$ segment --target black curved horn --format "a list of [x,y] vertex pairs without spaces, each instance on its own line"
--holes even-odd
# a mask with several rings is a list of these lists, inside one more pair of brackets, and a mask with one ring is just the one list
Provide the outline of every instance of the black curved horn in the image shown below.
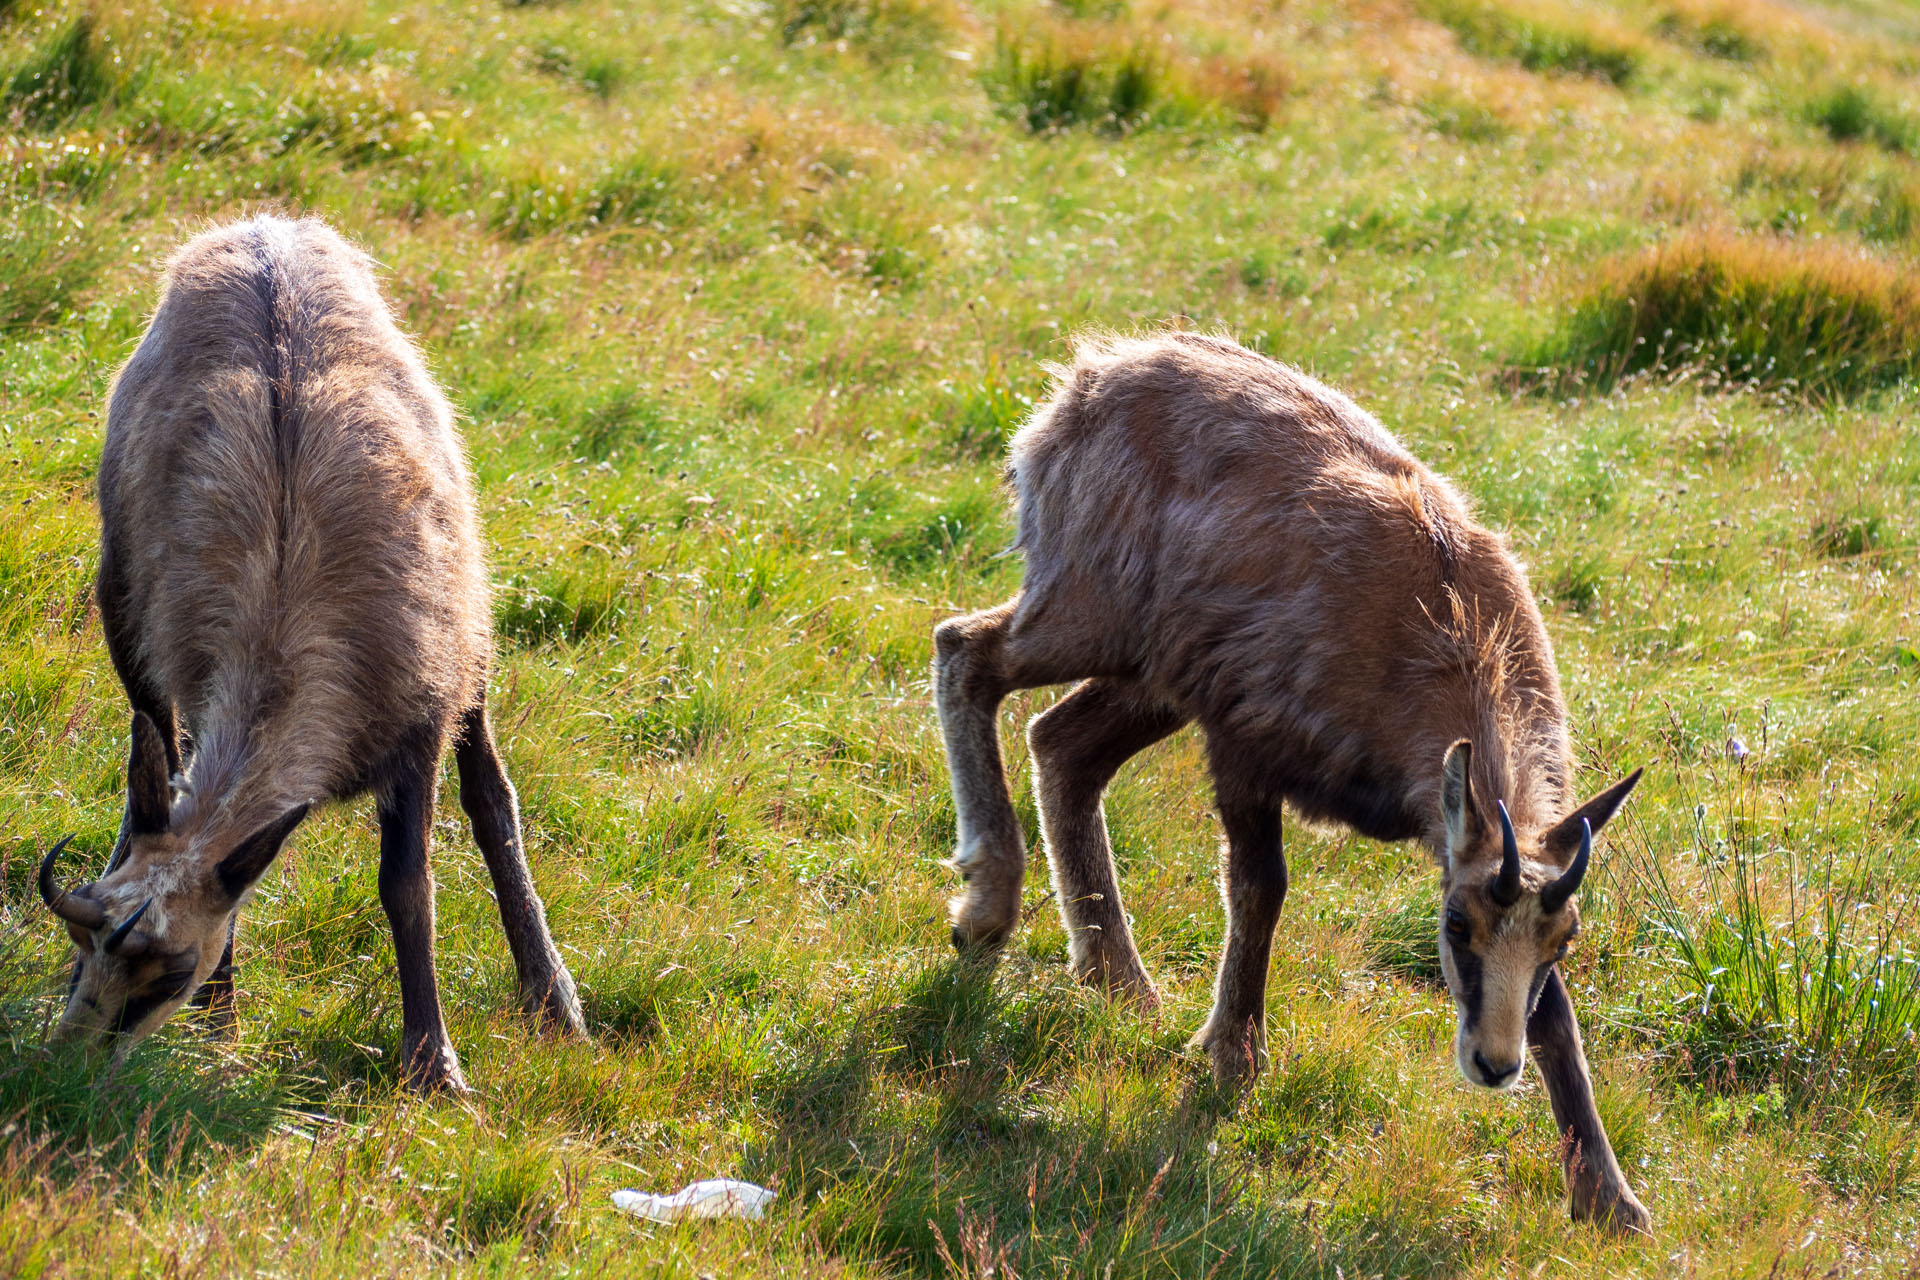
[[56,860],[74,837],[69,835],[56,843],[45,855],[39,868],[38,887],[44,903],[59,918],[88,930],[97,929],[106,922],[105,912],[96,902],[71,895],[57,883],[55,872]]
[[145,949],[146,941],[143,935],[136,940],[134,930],[139,921],[153,904],[154,899],[150,896],[127,920],[117,927],[104,943],[102,949],[105,954],[127,956],[137,955]]
[[1588,867],[1591,850],[1591,824],[1583,818],[1578,851],[1565,873],[1541,890],[1541,906],[1544,913],[1552,913],[1561,909],[1580,886]]
[[1511,906],[1518,900],[1520,893],[1520,864],[1515,833],[1505,803],[1496,801],[1502,836],[1502,862],[1500,871],[1490,889],[1490,894],[1495,903],[1503,907]]

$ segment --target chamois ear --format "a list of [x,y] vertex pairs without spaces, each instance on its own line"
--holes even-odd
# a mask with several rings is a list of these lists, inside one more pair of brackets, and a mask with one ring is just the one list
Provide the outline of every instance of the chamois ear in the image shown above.
[[1643,769],[1637,770],[1599,793],[1543,833],[1541,837],[1542,849],[1555,861],[1564,865],[1581,847],[1583,820],[1593,833],[1598,833],[1621,806],[1642,777]]
[[152,719],[143,712],[136,712],[133,718],[127,776],[129,825],[132,835],[149,835],[163,833],[169,828],[171,807],[167,753],[161,732]]
[[1441,799],[1442,810],[1450,851],[1466,850],[1477,844],[1485,832],[1485,821],[1473,791],[1470,775],[1471,771],[1472,748],[1469,740],[1462,739],[1450,745],[1444,757]]
[[231,901],[237,902],[266,871],[286,840],[308,812],[310,805],[301,804],[244,840],[216,866],[216,874],[223,890]]

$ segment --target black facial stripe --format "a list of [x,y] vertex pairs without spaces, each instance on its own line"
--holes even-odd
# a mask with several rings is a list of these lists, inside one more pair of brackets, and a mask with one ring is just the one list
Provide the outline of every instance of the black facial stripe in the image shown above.
[[1456,975],[1456,981],[1453,993],[1462,1010],[1462,1025],[1469,1033],[1475,1028],[1481,1013],[1483,974],[1481,959],[1468,949],[1457,946],[1450,948]]
[[141,994],[130,997],[122,1008],[115,1029],[115,1033],[124,1033],[135,1027],[156,1009],[177,998],[193,985],[194,970],[163,971]]
[[1530,1017],[1537,1004],[1556,962],[1549,963],[1539,966],[1531,983],[1526,1006]]

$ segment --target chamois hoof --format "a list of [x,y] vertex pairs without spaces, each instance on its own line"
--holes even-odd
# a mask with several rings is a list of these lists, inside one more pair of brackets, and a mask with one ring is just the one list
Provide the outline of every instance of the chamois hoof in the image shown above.
[[433,1046],[429,1043],[423,1043],[407,1055],[404,1082],[409,1091],[422,1096],[470,1094],[472,1090],[464,1077],[456,1054],[450,1045]]
[[523,987],[521,994],[522,1007],[538,1033],[553,1037],[586,1037],[586,1030],[583,1012],[574,983],[565,969],[561,968],[555,976],[543,983]]
[[1101,951],[1091,950],[1086,954],[1073,960],[1072,967],[1076,980],[1085,985],[1100,990],[1113,999],[1133,1005],[1144,1013],[1160,1007],[1161,997],[1136,954],[1122,957],[1112,957]]
[[971,889],[950,901],[951,939],[956,950],[964,957],[984,957],[997,954],[1011,937],[1018,923],[1018,901],[1014,899],[1011,911],[997,904],[983,901],[984,895]]
[[1651,1214],[1624,1182],[1610,1184],[1598,1184],[1587,1187],[1574,1186],[1571,1191],[1571,1216],[1574,1221],[1595,1223],[1612,1234],[1653,1237]]
[[1235,1029],[1217,1028],[1211,1021],[1191,1040],[1189,1048],[1203,1048],[1209,1057],[1215,1084],[1224,1089],[1236,1089],[1251,1083],[1261,1070],[1265,1054],[1263,1037],[1251,1023]]

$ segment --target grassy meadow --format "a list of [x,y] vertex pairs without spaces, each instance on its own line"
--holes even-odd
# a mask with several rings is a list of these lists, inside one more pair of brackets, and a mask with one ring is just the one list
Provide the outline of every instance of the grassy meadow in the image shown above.
[[[0,1275],[1136,1276],[1907,1275],[1920,1263],[1920,635],[1915,595],[1920,483],[1920,11],[1893,0],[720,0],[0,1]],[[1496,1097],[1458,1080],[1434,946],[1437,875],[1416,850],[1288,825],[1293,887],[1275,945],[1271,1069],[1242,1097],[1219,1096],[1186,1040],[1204,1019],[1223,928],[1209,790],[1191,733],[1136,759],[1108,801],[1129,909],[1165,1006],[1145,1016],[1074,986],[1040,866],[1025,928],[993,973],[955,965],[943,920],[954,819],[927,683],[931,625],[1016,586],[999,453],[1079,328],[1219,328],[1344,387],[1466,491],[1527,562],[1557,647],[1588,790],[1641,763],[1649,775],[1599,853],[1569,974],[1620,1162],[1656,1218],[1657,1238],[1614,1240],[1566,1221],[1554,1128],[1538,1080]],[[117,1067],[43,1050],[71,949],[32,887],[38,854],[65,832],[98,871],[119,822],[127,714],[89,598],[98,537],[92,492],[110,377],[138,337],[168,250],[207,221],[267,207],[321,214],[368,247],[464,418],[498,584],[495,723],[522,800],[531,862],[587,1007],[592,1043],[543,1042],[526,1032],[482,864],[448,788],[436,824],[442,999],[475,1096],[421,1102],[397,1087],[399,1012],[370,802],[329,808],[303,827],[241,921],[239,1036],[217,1043],[183,1017]],[[765,1221],[653,1227],[618,1214],[608,1194],[736,1175],[779,1189]],[[1011,698],[1004,721],[1019,807],[1034,833],[1021,724],[1056,693]]]

